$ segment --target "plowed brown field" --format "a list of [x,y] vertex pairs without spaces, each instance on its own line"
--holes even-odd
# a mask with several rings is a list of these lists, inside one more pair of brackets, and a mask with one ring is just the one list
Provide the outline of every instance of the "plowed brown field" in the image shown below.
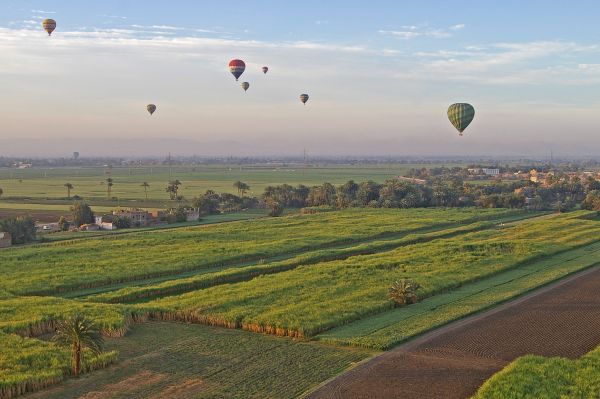
[[335,398],[359,399],[364,398],[467,398],[474,394],[484,381],[517,357],[528,354],[574,358],[580,357],[600,344],[600,268],[596,267],[547,287],[488,312],[454,323],[419,338],[382,355],[336,378],[310,395],[310,399]]

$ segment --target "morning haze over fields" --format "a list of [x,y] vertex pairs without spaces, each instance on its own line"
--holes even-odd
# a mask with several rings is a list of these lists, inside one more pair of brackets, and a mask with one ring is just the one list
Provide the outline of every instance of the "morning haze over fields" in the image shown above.
[[600,85],[599,4],[595,1],[382,1],[147,1],[3,0],[0,5],[0,352],[0,399],[327,398],[600,399]]

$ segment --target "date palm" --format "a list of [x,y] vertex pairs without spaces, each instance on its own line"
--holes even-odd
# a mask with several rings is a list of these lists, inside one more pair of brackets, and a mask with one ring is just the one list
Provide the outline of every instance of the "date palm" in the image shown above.
[[395,281],[389,289],[389,296],[396,304],[401,305],[416,303],[418,299],[416,293],[417,290],[422,287],[418,283],[411,279],[404,278],[399,280]]
[[67,182],[67,183],[64,184],[64,186],[67,190],[67,198],[70,199],[70,194],[71,190],[75,187],[72,184]]
[[80,374],[84,348],[87,349],[97,356],[102,352],[103,339],[98,329],[91,320],[82,315],[77,314],[71,317],[58,323],[53,341],[63,346],[67,346],[71,348],[71,366],[73,376],[77,377]]
[[148,198],[147,191],[148,187],[150,187],[149,183],[148,182],[144,182],[140,185],[144,188],[145,195],[145,199],[147,202]]

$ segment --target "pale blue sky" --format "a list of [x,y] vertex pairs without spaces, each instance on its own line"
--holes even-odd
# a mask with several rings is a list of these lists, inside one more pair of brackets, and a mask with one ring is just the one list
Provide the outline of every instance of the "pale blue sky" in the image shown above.
[[[600,97],[600,4],[596,1],[326,1],[150,1],[104,0],[100,2],[3,0],[0,4],[0,81],[4,93],[0,97],[0,155],[69,153],[73,145],[85,153],[125,155],[157,154],[171,149],[173,153],[206,155],[227,154],[246,155],[297,154],[306,146],[313,154],[450,155],[472,154],[540,156],[553,148],[555,153],[593,155],[599,151]],[[460,140],[446,119],[445,109],[451,102],[470,101],[477,109],[476,119]],[[241,79],[251,83],[246,94],[226,71],[230,58],[243,58],[249,67]],[[51,38],[45,37],[39,22],[48,16],[57,20],[59,26]],[[144,114],[145,104],[155,102],[159,109],[152,119]],[[297,98],[304,91],[312,96],[305,108]],[[266,77],[259,70],[264,64],[272,68]],[[45,145],[36,146],[42,136]]]

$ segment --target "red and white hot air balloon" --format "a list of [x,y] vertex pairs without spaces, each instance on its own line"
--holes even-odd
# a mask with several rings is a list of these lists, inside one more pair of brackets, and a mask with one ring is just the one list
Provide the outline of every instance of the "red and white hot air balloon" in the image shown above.
[[236,82],[241,75],[242,75],[245,70],[245,65],[244,61],[238,59],[234,59],[229,62],[229,69],[232,75],[236,78]]

